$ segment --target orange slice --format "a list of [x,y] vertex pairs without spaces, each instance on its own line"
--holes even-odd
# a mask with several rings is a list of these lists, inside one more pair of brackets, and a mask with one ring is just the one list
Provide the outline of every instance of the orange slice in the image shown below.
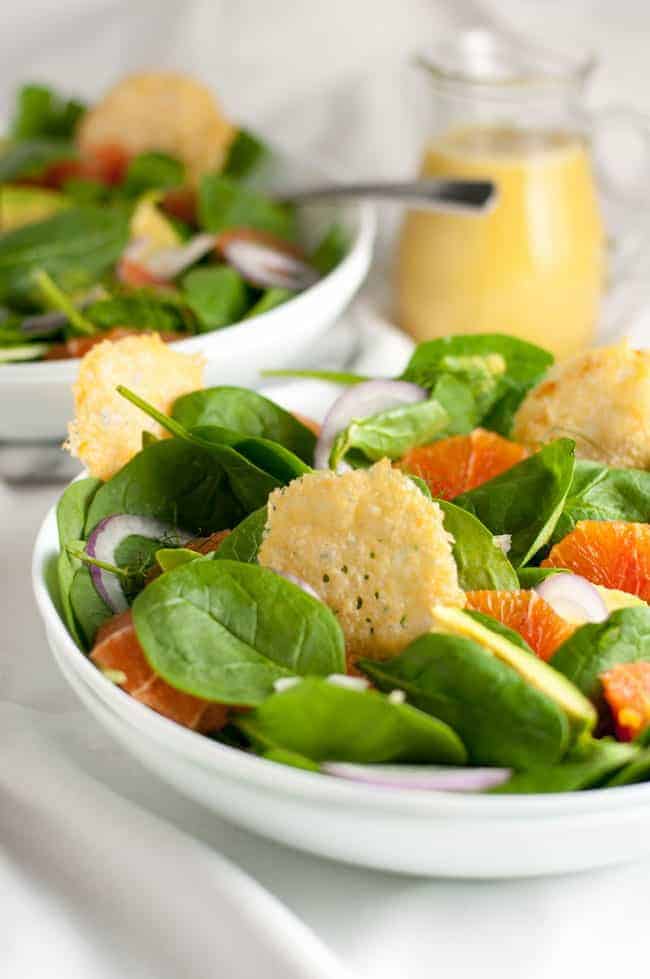
[[606,700],[610,707],[615,721],[617,737],[623,741],[630,741],[650,725],[650,663],[643,661],[618,664],[600,676]]
[[579,521],[573,531],[552,547],[548,556],[541,564],[546,567],[562,567],[582,576],[595,584],[637,595],[645,601],[650,601],[650,524],[619,521]]
[[525,447],[484,429],[478,428],[469,434],[450,437],[410,451],[404,457],[399,464],[402,469],[423,479],[427,484],[433,496],[449,500],[486,482],[508,469],[526,457],[528,453]]
[[487,614],[520,634],[541,659],[548,661],[555,651],[572,633],[575,627],[560,617],[548,603],[535,592],[531,590],[479,590],[466,592],[467,608]]

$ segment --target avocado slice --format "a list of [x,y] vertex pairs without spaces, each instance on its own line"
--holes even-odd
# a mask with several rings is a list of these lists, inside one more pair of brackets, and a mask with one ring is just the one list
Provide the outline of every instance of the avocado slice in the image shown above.
[[437,605],[433,611],[435,622],[441,631],[473,639],[498,658],[512,667],[526,680],[553,700],[565,711],[574,728],[579,732],[592,730],[597,720],[597,713],[591,702],[565,677],[534,654],[515,645],[503,636],[489,629],[461,609]]
[[157,206],[162,196],[157,190],[145,194],[140,198],[131,217],[130,224],[130,234],[132,239],[143,239],[150,243],[152,253],[158,250],[178,246],[181,242],[181,237],[172,223]]
[[68,199],[62,194],[56,191],[39,187],[17,186],[5,184],[0,186],[0,233],[14,230],[28,224],[35,223],[46,219],[69,205]]

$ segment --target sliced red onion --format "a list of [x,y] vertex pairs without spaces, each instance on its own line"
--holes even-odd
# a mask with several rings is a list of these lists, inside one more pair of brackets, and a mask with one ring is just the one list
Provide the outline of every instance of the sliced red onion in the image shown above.
[[510,534],[503,534],[499,535],[493,535],[493,543],[502,550],[502,551],[506,556],[509,552],[511,547],[512,537]]
[[536,586],[534,590],[550,605],[558,615],[570,621],[603,622],[608,616],[607,607],[602,597],[595,586],[582,576],[569,573],[557,573],[549,576]]
[[234,237],[223,245],[221,251],[226,262],[238,271],[243,278],[252,285],[263,288],[280,287],[298,291],[306,288],[318,280],[319,276],[315,269],[299,259],[269,245],[249,240],[243,237]]
[[[115,556],[118,546],[129,536],[136,535],[156,540],[173,539],[178,541],[179,545],[185,544],[192,536],[154,518],[124,514],[117,514],[105,518],[99,522],[89,538],[86,547],[86,552],[90,557],[107,564],[115,565]],[[89,568],[92,580],[98,593],[110,608],[115,612],[124,611],[128,605],[118,576],[102,568],[91,564]]]
[[320,766],[325,773],[355,782],[389,788],[436,791],[477,792],[489,789],[504,783],[511,775],[511,770],[506,768],[470,768],[435,766],[379,765],[360,765],[347,763],[327,762]]
[[51,311],[45,313],[33,315],[25,318],[20,324],[20,332],[28,336],[41,337],[45,337],[57,332],[68,323],[68,317],[65,313],[58,311]]
[[348,388],[331,406],[323,422],[314,455],[315,469],[329,469],[329,458],[336,436],[354,420],[360,420],[401,405],[416,403],[427,399],[428,393],[424,388],[409,382],[382,379],[363,382]]
[[137,263],[153,280],[166,281],[173,279],[186,269],[214,250],[216,241],[216,236],[205,233],[196,235],[181,245],[152,250],[152,244],[148,238],[134,238],[127,246],[122,254],[122,261]]
[[306,593],[317,600],[322,601],[317,592],[305,581],[292,573],[280,571],[276,569],[271,569],[277,574],[298,587]]
[[148,271],[156,278],[168,280],[174,278],[186,269],[214,250],[216,239],[214,235],[203,233],[196,235],[180,246],[167,248],[156,251],[145,260],[144,264]]

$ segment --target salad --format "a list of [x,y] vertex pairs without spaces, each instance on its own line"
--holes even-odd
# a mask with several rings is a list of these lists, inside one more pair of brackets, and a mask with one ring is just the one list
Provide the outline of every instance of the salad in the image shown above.
[[[85,462],[90,475],[69,485],[58,504],[60,605],[71,636],[109,681],[157,712],[224,745],[326,776],[407,789],[508,793],[564,792],[650,781],[650,471],[628,464],[641,458],[650,433],[634,414],[650,386],[650,355],[623,345],[593,350],[557,366],[545,350],[505,335],[452,336],[418,345],[405,369],[394,380],[315,372],[344,386],[321,426],[291,413],[256,391],[231,386],[201,387],[201,361],[168,348],[155,333],[97,345],[81,362],[68,448]],[[585,409],[581,375],[599,391],[598,411]]]
[[193,79],[171,73],[150,73],[124,78],[94,107],[61,96],[45,86],[29,84],[19,90],[7,139],[0,143],[0,363],[80,357],[99,340],[155,330],[167,341],[216,330],[271,310],[327,274],[343,258],[348,243],[340,226],[332,226],[315,249],[301,243],[295,208],[272,198],[260,188],[270,150],[256,135],[228,121],[209,90]]

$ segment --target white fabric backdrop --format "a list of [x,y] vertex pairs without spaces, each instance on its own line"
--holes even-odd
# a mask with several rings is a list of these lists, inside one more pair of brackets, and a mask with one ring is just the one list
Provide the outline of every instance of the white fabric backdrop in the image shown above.
[[[126,757],[83,712],[51,663],[32,603],[29,581],[29,554],[37,523],[59,490],[13,491],[0,487],[0,976],[10,979],[131,979],[275,978],[356,976],[419,979],[424,976],[553,979],[585,974],[601,979],[620,973],[641,974],[646,956],[648,864],[556,880],[482,883],[407,880],[328,864],[251,837],[180,798]],[[174,66],[197,73],[215,86],[228,110],[296,151],[330,159],[358,174],[389,175],[409,172],[418,146],[418,127],[409,107],[408,55],[447,27],[493,22],[523,29],[544,42],[595,46],[606,61],[592,91],[592,103],[627,102],[650,113],[650,66],[647,55],[650,14],[646,0],[334,0],[198,0],[188,3],[145,0],[44,0],[9,4],[0,5],[0,117],[9,110],[9,90],[24,78],[48,80],[93,98],[123,72],[143,66]],[[226,854],[278,897],[319,936],[322,946],[271,903],[261,903],[261,918],[252,914],[257,898],[219,862],[215,850]]]

